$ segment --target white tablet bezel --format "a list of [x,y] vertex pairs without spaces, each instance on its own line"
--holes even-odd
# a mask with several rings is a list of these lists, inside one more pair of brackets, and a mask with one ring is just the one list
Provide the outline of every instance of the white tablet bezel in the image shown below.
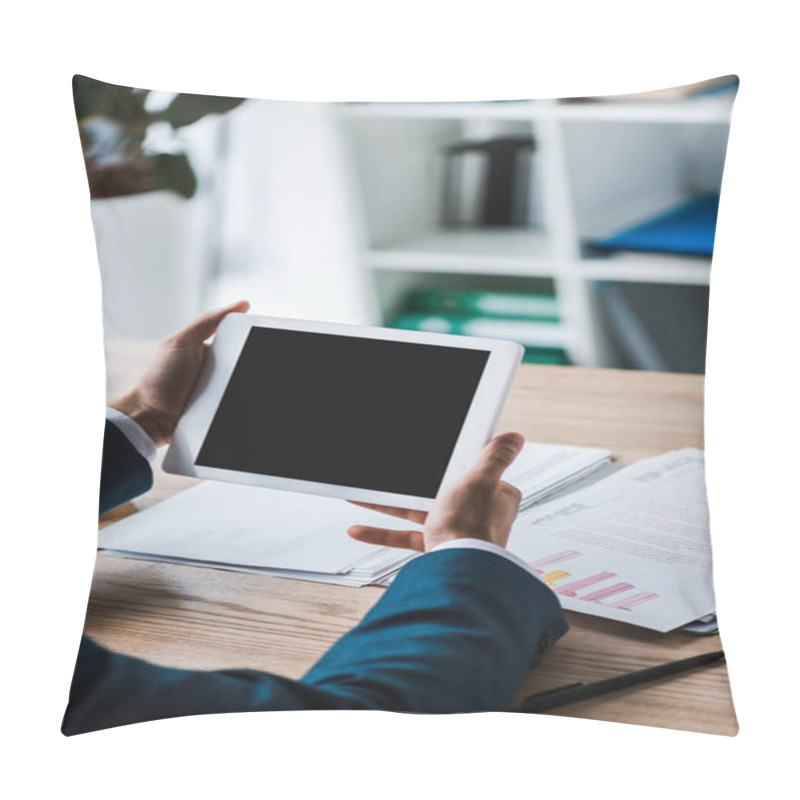
[[211,345],[201,376],[178,426],[162,466],[166,472],[206,479],[212,479],[425,511],[432,507],[433,499],[373,490],[195,465],[196,459],[251,328],[262,327],[317,333],[488,351],[489,356],[443,478],[439,491],[471,467],[478,453],[490,437],[501,411],[523,353],[522,345],[508,341],[442,334],[230,313],[222,322]]

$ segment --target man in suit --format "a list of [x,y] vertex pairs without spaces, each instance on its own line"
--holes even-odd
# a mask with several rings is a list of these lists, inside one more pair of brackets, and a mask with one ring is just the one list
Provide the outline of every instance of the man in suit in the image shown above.
[[[167,668],[108,650],[83,636],[61,732],[69,735],[141,721],[195,714],[266,710],[332,709],[376,709],[431,713],[475,712],[507,709],[535,659],[567,630],[556,596],[523,563],[504,549],[520,500],[519,492],[500,478],[523,446],[523,436],[514,433],[497,436],[486,446],[472,470],[438,497],[430,513],[374,506],[367,506],[423,525],[423,531],[353,526],[348,534],[364,542],[415,549],[425,554],[407,564],[361,623],[343,637],[298,681],[253,670],[236,669],[203,671]],[[169,443],[202,368],[210,339],[227,312],[248,310],[245,302],[206,315],[162,342],[153,362],[135,389],[111,405],[106,424],[102,461],[100,513],[146,492],[153,485],[150,464],[157,447]]]

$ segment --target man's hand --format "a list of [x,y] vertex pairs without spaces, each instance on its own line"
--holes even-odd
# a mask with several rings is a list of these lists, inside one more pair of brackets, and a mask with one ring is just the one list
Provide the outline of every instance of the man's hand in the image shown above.
[[516,458],[524,444],[524,437],[518,433],[505,433],[497,436],[486,445],[473,468],[458,481],[449,487],[438,496],[430,512],[424,512],[363,503],[354,504],[424,525],[423,530],[393,530],[362,525],[351,526],[348,531],[350,536],[366,543],[411,549],[426,553],[439,544],[453,539],[468,538],[480,539],[505,547],[513,521],[516,517],[521,497],[519,490],[500,479],[504,472]]
[[171,335],[160,343],[154,358],[136,387],[110,405],[137,421],[158,447],[169,443],[200,375],[210,345],[205,343],[216,331],[224,317],[231,312],[245,313],[249,308],[249,302],[242,301],[225,308],[203,315],[181,331]]

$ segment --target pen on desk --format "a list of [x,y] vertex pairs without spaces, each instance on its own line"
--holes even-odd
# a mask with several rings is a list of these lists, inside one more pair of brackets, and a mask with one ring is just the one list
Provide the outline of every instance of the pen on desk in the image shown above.
[[635,672],[588,684],[578,683],[531,695],[522,702],[521,711],[525,713],[540,713],[564,705],[595,697],[600,695],[679,673],[717,662],[725,658],[724,651],[715,651],[698,656],[665,664]]

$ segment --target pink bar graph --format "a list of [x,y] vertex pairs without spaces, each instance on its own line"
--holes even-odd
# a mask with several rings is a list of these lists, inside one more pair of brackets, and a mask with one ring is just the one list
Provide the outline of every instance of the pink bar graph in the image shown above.
[[616,602],[609,605],[612,607],[619,608],[623,610],[630,610],[635,606],[641,604],[658,597],[659,595],[655,593],[643,592],[626,599],[619,600]]
[[616,577],[616,573],[602,572],[597,574],[566,584],[555,590],[557,594],[563,595],[569,597],[576,597],[577,591],[591,585],[610,578]]
[[530,565],[537,573],[542,574],[545,568],[551,565],[580,556],[581,552],[568,550],[556,554],[545,557],[533,562],[530,562]]
[[588,602],[598,602],[605,598],[636,587],[634,585],[626,583],[618,583],[611,586],[578,598]]

